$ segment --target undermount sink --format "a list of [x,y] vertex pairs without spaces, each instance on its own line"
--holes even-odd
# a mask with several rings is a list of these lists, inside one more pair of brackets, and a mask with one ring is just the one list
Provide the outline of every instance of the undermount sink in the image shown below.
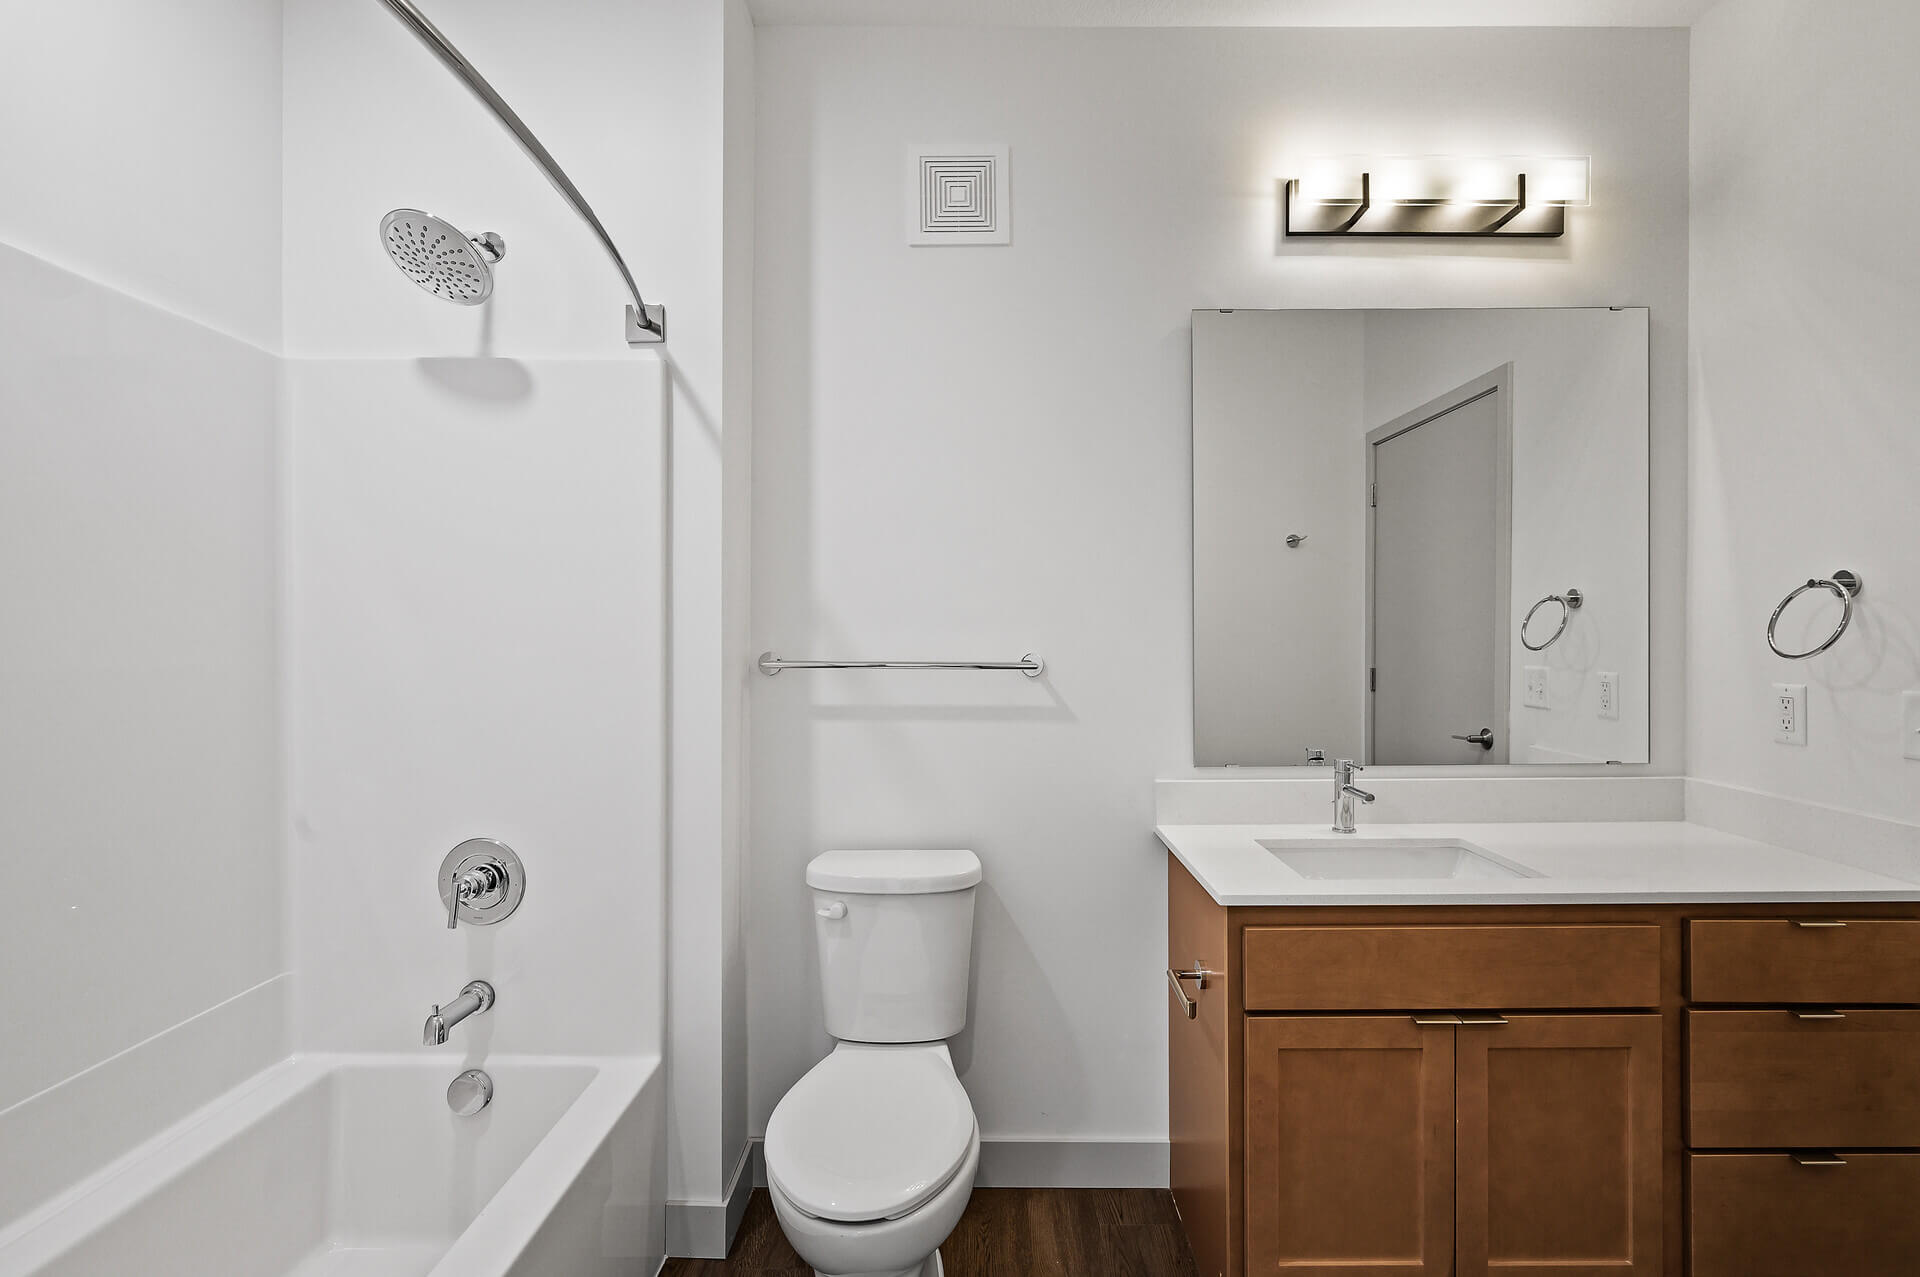
[[1376,838],[1258,840],[1258,844],[1303,878],[1322,880],[1387,879],[1414,880],[1532,878],[1542,874],[1458,839]]

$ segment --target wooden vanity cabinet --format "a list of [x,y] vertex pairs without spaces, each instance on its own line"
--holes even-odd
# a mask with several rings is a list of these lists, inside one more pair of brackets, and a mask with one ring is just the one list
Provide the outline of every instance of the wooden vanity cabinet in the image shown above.
[[1170,999],[1171,1184],[1202,1277],[1428,1277],[1651,1277],[1920,1274],[1920,1227],[1910,1205],[1920,1176],[1920,1008],[1901,1005],[1920,992],[1920,906],[1523,906],[1222,908],[1169,856],[1169,968],[1209,971],[1203,987],[1184,981],[1194,1016]]

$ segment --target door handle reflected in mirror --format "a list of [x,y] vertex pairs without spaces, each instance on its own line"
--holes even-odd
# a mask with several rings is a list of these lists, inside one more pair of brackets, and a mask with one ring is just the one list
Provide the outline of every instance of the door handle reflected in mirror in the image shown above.
[[1494,746],[1494,738],[1491,728],[1483,728],[1470,735],[1453,734],[1451,739],[1479,745],[1486,750],[1491,750]]

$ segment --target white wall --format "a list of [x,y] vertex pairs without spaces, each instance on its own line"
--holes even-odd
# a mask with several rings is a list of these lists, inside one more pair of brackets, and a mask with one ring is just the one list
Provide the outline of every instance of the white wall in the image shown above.
[[[1366,328],[1366,429],[1374,429],[1502,365],[1512,364],[1512,571],[1509,610],[1508,756],[1515,763],[1646,761],[1648,736],[1648,315],[1643,309],[1537,311],[1485,310],[1435,317],[1429,312],[1369,311]],[[1542,652],[1529,652],[1519,642],[1519,626],[1538,599],[1580,588],[1586,602],[1569,619],[1562,637]],[[1615,720],[1598,716],[1598,673],[1617,674],[1621,709]],[[1525,705],[1525,668],[1532,663],[1548,669],[1548,707]],[[1537,643],[1551,634],[1561,611],[1551,603],[1536,616],[1529,633]]]
[[179,5],[14,6],[0,50],[0,323],[0,599],[0,824],[11,909],[0,949],[0,1221],[158,1129],[282,1052],[279,714],[276,686],[276,361],[262,348],[277,332],[279,33],[278,0],[201,0]]
[[[1192,308],[1639,304],[1651,306],[1654,545],[1652,770],[1679,771],[1684,464],[1686,34],[1673,31],[1096,31],[761,28],[759,41],[754,598],[756,645],[789,654],[1045,656],[1045,680],[975,674],[788,674],[755,683],[749,986],[755,1124],[824,1050],[801,867],[831,846],[971,845],[984,859],[974,1016],[956,1055],[987,1137],[1164,1139],[1164,856],[1151,836],[1153,777],[1189,771],[1190,584],[1187,327]],[[1528,244],[1276,244],[1275,184],[1288,155],[1356,152],[1592,154],[1595,197],[1562,241]],[[903,152],[916,142],[1010,145],[1013,241],[1007,248],[908,249],[902,231]]]
[[[1199,311],[1192,316],[1194,551],[1193,724],[1195,759],[1204,764],[1304,766],[1307,747],[1320,748],[1328,759],[1364,757],[1365,521],[1359,498],[1363,476],[1365,312]],[[1308,539],[1290,551],[1284,538],[1296,532]]]
[[7,174],[6,197],[0,201],[0,241],[203,325],[272,350],[279,338],[281,13],[279,0],[182,0],[160,5],[134,0],[100,0],[89,5],[19,4],[8,6],[0,52],[0,173]]
[[[1902,758],[1899,692],[1920,687],[1920,509],[1912,488],[1920,467],[1920,432],[1913,426],[1920,379],[1912,344],[1920,326],[1920,264],[1909,220],[1920,186],[1911,158],[1920,144],[1920,85],[1912,71],[1920,45],[1920,10],[1902,0],[1856,0],[1816,7],[1779,0],[1728,0],[1700,22],[1692,45],[1692,421],[1689,652],[1695,670],[1688,706],[1690,773],[1704,780],[1909,822],[1920,822],[1920,763]],[[1851,631],[1828,654],[1796,664],[1775,658],[1763,644],[1769,612],[1796,583],[1843,568],[1860,573],[1866,583]],[[1770,684],[1801,681],[1809,685],[1808,746],[1773,744]],[[1782,623],[1789,642],[1822,638],[1838,611],[1801,601]]]

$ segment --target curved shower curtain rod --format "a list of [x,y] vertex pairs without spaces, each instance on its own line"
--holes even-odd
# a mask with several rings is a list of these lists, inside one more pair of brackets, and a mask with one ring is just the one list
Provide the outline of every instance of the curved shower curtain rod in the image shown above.
[[665,306],[646,304],[625,261],[598,217],[546,148],[484,78],[410,0],[381,0],[500,121],[517,143],[596,236],[623,279],[634,301],[626,310],[626,338],[630,345],[662,344],[666,338]]

